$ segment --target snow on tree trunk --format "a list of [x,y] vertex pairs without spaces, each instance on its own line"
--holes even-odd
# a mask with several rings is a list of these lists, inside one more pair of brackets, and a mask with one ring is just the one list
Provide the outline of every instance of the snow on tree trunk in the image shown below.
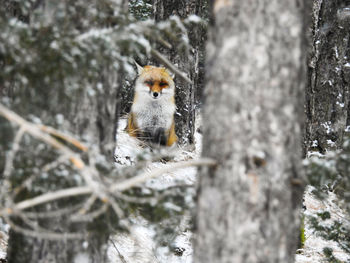
[[[58,72],[59,78],[54,77],[50,80],[48,76],[41,75],[39,79],[47,78],[51,81],[50,85],[39,85],[31,81],[22,87],[14,89],[11,100],[11,107],[16,112],[28,120],[33,116],[43,124],[52,126],[78,137],[87,146],[91,149],[91,155],[84,157],[88,160],[93,154],[98,160],[98,165],[106,169],[113,166],[113,156],[115,145],[115,131],[117,119],[117,92],[118,74],[110,61],[104,60],[99,77],[92,77],[86,82],[86,86],[79,87],[74,90],[69,86],[68,77],[63,75],[65,68],[61,66],[54,69]],[[86,222],[73,223],[68,215],[64,216],[50,216],[46,218],[35,218],[30,220],[32,224],[29,228],[37,230],[40,234],[41,230],[35,227],[38,223],[49,231],[60,233],[74,233],[87,234],[88,238],[84,240],[79,239],[73,240],[64,238],[55,240],[29,236],[11,229],[9,239],[7,258],[9,263],[30,262],[42,263],[47,262],[81,262],[98,263],[107,261],[107,244],[110,230],[103,215]],[[27,149],[23,146],[23,152],[19,151],[18,157],[23,164],[23,170],[30,169],[32,165],[37,166],[36,173],[45,173],[41,169],[47,161],[52,162],[50,148],[33,139],[27,138]],[[57,178],[48,172],[48,179],[43,181],[41,185],[30,186],[24,193],[16,197],[17,202],[37,194],[37,189],[51,191],[67,187],[74,179],[75,173],[62,165],[62,169],[67,169],[68,177]],[[41,207],[36,211],[44,213],[57,209],[70,209],[76,213],[73,208],[77,199],[69,198],[56,203]],[[13,215],[12,220],[19,226],[27,228],[29,223]],[[18,179],[13,175],[13,187],[19,186],[25,178]],[[11,140],[11,136],[7,137],[0,136],[1,141]],[[127,9],[127,1],[122,1],[122,7]],[[39,147],[47,150],[40,153]],[[23,177],[33,176],[24,173]],[[51,68],[50,64],[44,67]]]
[[300,128],[303,110],[302,98],[304,70],[303,63],[303,27],[303,2],[294,0],[282,1],[226,1],[216,0],[213,5],[213,19],[209,28],[207,50],[207,81],[204,93],[205,98],[204,113],[203,156],[213,158],[219,163],[216,168],[202,168],[199,175],[198,198],[198,208],[196,220],[196,238],[194,248],[194,262],[202,263],[231,262],[293,262],[298,237],[299,211],[303,189],[301,182],[301,149]]
[[[112,165],[113,163],[113,154],[115,133],[117,93],[117,89],[115,85],[117,78],[117,73],[110,69],[106,66],[106,70],[98,83],[94,83],[94,85],[101,85],[99,93],[89,97],[86,92],[76,93],[68,99],[56,100],[60,96],[60,92],[52,92],[49,103],[46,109],[50,114],[46,112],[42,112],[42,104],[36,105],[31,104],[31,99],[22,97],[20,103],[23,110],[17,112],[24,116],[33,113],[40,117],[41,121],[46,124],[54,125],[55,121],[54,118],[58,115],[64,116],[65,130],[69,131],[79,137],[94,151],[103,153],[100,158],[106,157],[105,160],[99,158],[99,164],[104,166],[106,161]],[[61,233],[77,232],[82,233],[89,233],[89,238],[85,240],[55,240],[36,238],[30,237],[11,230],[10,235],[8,249],[8,263],[31,262],[60,262],[64,263],[73,262],[84,262],[95,263],[106,262],[107,258],[107,244],[109,233],[109,229],[105,226],[104,217],[99,217],[89,222],[85,223],[72,223],[69,217],[62,217],[59,216],[42,219],[36,219],[40,224],[45,226],[49,230]],[[57,209],[68,209],[75,205],[74,199],[68,198],[58,204],[49,206],[42,209],[49,211]],[[45,105],[47,98],[45,94],[40,95],[36,93],[36,99]],[[64,187],[64,181],[56,181],[52,178],[51,185],[55,184],[57,189]],[[15,222],[20,225],[26,224],[14,217]],[[29,190],[24,197],[25,198],[32,194]],[[20,98],[23,94],[16,94]],[[74,177],[74,173],[70,176]],[[49,188],[53,189],[53,185]]]
[[306,137],[306,146],[307,150],[315,150],[324,153],[327,149],[340,147],[342,144],[344,131],[350,123],[349,105],[349,92],[350,74],[349,21],[350,13],[349,8],[345,5],[350,3],[344,0],[330,1],[314,0],[313,4],[312,49],[312,53],[309,61],[308,84],[306,94],[306,112],[307,116]]
[[[200,60],[200,56],[203,56],[203,51],[204,47],[202,39],[204,35],[204,30],[193,30],[188,33],[189,40],[192,45],[191,49],[181,54],[174,45],[170,51],[164,51],[172,63],[176,65],[180,70],[186,73],[193,83],[190,84],[179,78],[175,78],[176,90],[176,94],[175,98],[176,102],[177,110],[175,117],[176,129],[176,133],[179,138],[179,143],[193,143],[193,139],[195,118],[195,100],[200,97],[200,85],[202,85],[203,78],[203,70],[201,71],[199,67]],[[176,1],[154,0],[153,3],[154,8],[153,12],[155,20],[159,21],[167,19],[172,15],[176,15],[181,18],[185,18],[192,14],[202,15],[203,11],[201,4],[205,1],[186,0]]]

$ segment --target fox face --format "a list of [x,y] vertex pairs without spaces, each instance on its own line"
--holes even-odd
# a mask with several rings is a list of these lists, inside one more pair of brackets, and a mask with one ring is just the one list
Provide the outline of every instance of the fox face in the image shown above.
[[138,67],[139,76],[137,80],[135,89],[136,93],[142,96],[146,95],[150,99],[157,100],[168,99],[174,97],[175,87],[174,82],[172,77],[166,68],[150,66],[146,66],[144,67]]

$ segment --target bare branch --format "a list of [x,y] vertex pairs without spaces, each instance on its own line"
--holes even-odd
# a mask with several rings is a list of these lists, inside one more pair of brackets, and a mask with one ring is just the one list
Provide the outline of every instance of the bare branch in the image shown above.
[[7,155],[6,160],[5,166],[3,174],[4,178],[6,178],[7,179],[10,175],[12,167],[13,169],[13,164],[14,158],[19,148],[19,145],[22,137],[25,131],[25,130],[22,126],[17,132],[15,137],[14,140],[12,148]]
[[[38,173],[33,175],[32,175],[28,178],[24,180],[21,184],[12,190],[12,198],[13,198],[26,188],[30,188],[29,187],[35,179],[36,180],[41,174],[42,173]],[[54,161],[45,165],[41,170],[43,172],[47,172],[56,167],[67,159],[65,156],[61,155]]]
[[75,222],[90,222],[94,220],[96,218],[106,212],[108,208],[108,204],[103,204],[101,207],[90,213],[84,214],[74,214],[71,218],[72,221]]
[[166,41],[162,38],[161,37],[157,37],[157,41],[165,47],[169,49],[173,48],[172,47],[172,45],[167,41]]
[[111,238],[110,241],[111,242],[118,253],[119,257],[122,262],[123,263],[128,263],[125,258],[121,253],[115,244],[115,243]]
[[145,172],[139,175],[129,179],[113,185],[110,189],[111,192],[118,191],[123,191],[130,188],[138,185],[144,182],[149,179],[157,177],[163,174],[171,171],[177,169],[194,166],[212,166],[216,165],[216,161],[212,159],[206,158],[205,159],[201,159],[195,160],[185,161],[174,163],[170,165],[167,165],[161,168],[147,172]]
[[68,142],[73,145],[77,148],[85,152],[86,151],[89,149],[79,141],[71,136],[68,135],[63,133],[60,131],[48,126],[42,125],[40,126],[39,126],[41,130],[54,136],[62,139]]
[[38,126],[27,121],[12,111],[8,109],[0,103],[0,115],[2,115],[10,121],[14,122],[24,129],[28,133],[37,138],[54,147],[60,151],[63,156],[67,159],[69,159],[78,170],[91,190],[103,201],[108,199],[105,193],[107,193],[105,188],[102,184],[98,182],[98,173],[95,167],[91,166],[87,167],[79,155],[75,153],[67,147],[51,136],[40,129]]
[[75,205],[72,207],[65,208],[54,210],[55,211],[39,212],[27,212],[21,211],[21,215],[22,214],[28,218],[30,218],[37,219],[42,218],[61,217],[62,216],[71,214],[75,212],[79,209],[80,209],[82,205],[81,204]]
[[156,50],[155,49],[151,49],[151,53],[157,60],[165,65],[171,71],[187,82],[187,83],[192,84],[192,81],[188,78],[184,72],[182,72],[169,61],[169,60]]
[[29,236],[35,238],[53,240],[64,240],[81,239],[85,239],[86,235],[79,233],[64,233],[48,232],[50,231],[45,232],[41,232],[29,230],[19,226],[9,219],[9,217],[5,216],[4,217],[5,221],[7,222],[14,231],[19,232],[27,236]]
[[86,214],[86,212],[90,210],[91,206],[94,204],[97,199],[96,195],[92,194],[84,204],[83,207],[77,212],[81,215]]
[[[8,208],[8,209],[16,211],[18,210],[22,210],[38,205],[49,202],[68,197],[82,195],[86,195],[92,193],[92,189],[90,187],[84,186],[82,187],[74,187],[61,190],[40,195],[31,199],[28,199],[19,203],[15,204],[13,208]],[[9,213],[3,210],[0,214],[7,214]]]
[[[216,161],[206,158],[207,159],[202,159],[187,161],[180,162],[171,164],[158,169],[143,173],[130,179],[125,180],[119,183],[114,185],[109,189],[112,193],[116,191],[123,191],[140,184],[148,180],[149,179],[157,177],[163,174],[173,170],[192,166],[212,166],[216,165]],[[14,211],[18,211],[22,210],[38,205],[49,202],[68,197],[81,195],[85,195],[93,193],[92,189],[86,185],[81,187],[74,187],[61,190],[54,192],[50,192],[18,203],[13,206],[15,207],[6,208],[0,211],[0,215],[10,214]],[[123,217],[123,211],[119,207],[115,201],[105,193],[105,198],[100,200],[106,203],[109,203],[119,217]]]
[[81,169],[85,166],[83,161],[79,157],[79,156],[72,151],[57,140],[41,130],[38,126],[27,121],[12,111],[8,109],[0,103],[0,114],[10,121],[15,123],[21,127],[28,133],[37,138],[43,141],[57,149],[63,154],[67,156],[75,166],[76,168]]

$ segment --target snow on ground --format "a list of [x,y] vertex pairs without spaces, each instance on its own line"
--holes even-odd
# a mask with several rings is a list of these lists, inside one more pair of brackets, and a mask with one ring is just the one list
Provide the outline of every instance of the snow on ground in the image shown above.
[[[177,255],[168,251],[168,247],[156,247],[153,239],[155,232],[145,219],[137,217],[133,218],[133,226],[131,230],[131,234],[122,233],[112,237],[109,243],[108,252],[108,258],[111,263],[192,263],[192,248],[191,241],[192,233],[187,230],[189,216],[187,215],[184,219],[182,224],[178,228],[183,230],[180,235],[175,238],[175,244],[179,250]],[[296,257],[296,263],[309,263],[324,262],[325,257],[322,251],[324,247],[328,247],[332,248],[336,257],[343,262],[350,262],[350,256],[341,250],[335,242],[331,241],[327,241],[315,234],[306,220],[305,225],[305,236],[306,238],[304,247],[297,252]],[[138,155],[147,151],[147,147],[142,147],[137,139],[130,137],[124,130],[127,121],[123,118],[120,122],[117,140],[116,155],[116,167],[122,167],[135,164]],[[331,212],[331,220],[339,219],[346,217],[342,210],[337,206],[336,197],[333,193],[329,193],[329,197],[325,200],[321,201],[314,197],[311,192],[312,188],[308,187],[304,197],[305,215],[314,214],[326,210]],[[176,184],[178,180],[182,180],[189,184],[194,184],[196,179],[196,168],[186,168],[170,172],[159,177],[146,182],[147,186],[159,189],[163,189]],[[201,150],[201,134],[196,131],[195,138],[195,149],[184,149],[177,146],[170,149],[170,155],[175,156],[171,162],[185,160],[199,157]],[[8,232],[8,226],[0,222],[0,259],[5,259],[6,255]],[[161,167],[166,164],[159,162],[153,162],[148,165],[147,170],[150,170]]]
[[296,263],[309,263],[324,262],[326,258],[323,252],[324,247],[328,247],[333,249],[333,253],[336,258],[342,262],[350,262],[350,255],[345,252],[340,248],[336,242],[323,239],[323,238],[317,235],[310,226],[310,224],[307,219],[307,216],[311,216],[324,211],[329,211],[332,217],[323,223],[330,224],[336,220],[342,220],[347,217],[345,213],[338,205],[337,198],[335,194],[331,192],[328,193],[328,197],[322,201],[316,198],[312,193],[313,187],[309,186],[305,192],[304,200],[304,204],[306,208],[304,212],[305,218],[305,241],[304,248],[298,250],[296,257]]
[[[185,249],[180,257],[169,252],[167,248],[156,248],[152,238],[154,234],[150,229],[147,229],[147,222],[142,222],[142,228],[137,227],[135,234],[138,238],[139,243],[133,243],[129,241],[130,236],[116,237],[119,243],[119,250],[121,250],[121,254],[130,255],[130,250],[146,256],[140,261],[134,261],[131,256],[130,260],[122,261],[114,256],[110,256],[111,262],[132,262],[177,263],[192,263],[192,250],[191,239],[192,233],[186,231],[176,238],[175,242],[179,248]],[[325,258],[323,252],[323,248],[328,247],[332,248],[336,257],[342,262],[350,261],[350,256],[340,249],[336,242],[325,240],[313,232],[306,219],[305,226],[305,241],[304,248],[297,251],[295,263],[309,263],[324,262]],[[345,216],[342,210],[337,205],[335,201],[337,197],[331,192],[328,199],[321,201],[312,195],[311,191],[312,187],[308,187],[304,197],[305,215],[314,215],[324,210],[330,211],[332,216],[331,220],[339,219],[339,217]],[[195,178],[196,168],[186,168],[169,173],[155,179],[150,180],[146,185],[160,189],[176,183],[176,179],[183,179],[191,184],[195,183],[196,177]],[[121,164],[129,164],[137,152],[141,150],[139,143],[136,139],[129,137],[121,128],[118,133],[119,140],[116,152]],[[188,151],[180,149],[175,153],[177,156],[174,161],[184,160],[199,157],[201,150],[201,134],[197,132],[195,135],[196,143],[194,151]],[[148,169],[152,169],[160,167],[165,164],[157,162],[149,165]],[[120,127],[126,127],[122,119]],[[111,254],[114,248],[110,247],[109,251]]]
[[[3,259],[5,259],[7,254],[6,249],[7,251],[8,234],[8,229],[4,231],[2,230],[0,230],[0,260]],[[8,228],[8,225],[5,225],[5,228]],[[2,226],[1,228],[3,228]]]
[[[150,225],[143,219],[138,217],[133,219],[132,233],[119,235],[112,237],[108,251],[109,261],[115,263],[169,263],[192,263],[192,252],[191,239],[192,233],[186,231],[188,224],[189,216],[185,216],[182,225],[176,227],[181,230],[181,234],[175,238],[174,244],[178,247],[177,255],[169,251],[168,247],[156,247],[153,238],[155,234]],[[117,141],[117,146],[115,151],[117,166],[133,165],[139,154],[147,154],[147,147],[142,147],[142,143],[138,140],[129,136],[124,130],[126,126],[126,119],[121,119],[118,126]],[[196,168],[190,167],[189,168],[179,169],[166,173],[159,177],[151,179],[145,183],[147,187],[160,190],[176,185],[180,182],[189,185],[194,185],[196,178]],[[195,135],[195,146],[191,149],[174,146],[169,149],[165,148],[166,153],[174,157],[166,164],[159,162],[152,162],[145,168],[148,171],[159,168],[172,162],[187,160],[200,157],[201,145],[201,134],[197,132]]]

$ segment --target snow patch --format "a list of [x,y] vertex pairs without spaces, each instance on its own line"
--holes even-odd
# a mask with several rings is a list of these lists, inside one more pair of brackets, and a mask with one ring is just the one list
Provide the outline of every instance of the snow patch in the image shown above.
[[331,224],[335,220],[342,220],[345,216],[342,209],[337,206],[336,198],[337,199],[335,194],[331,192],[328,193],[328,198],[322,201],[316,198],[312,193],[315,187],[308,186],[305,192],[304,199],[304,204],[306,208],[304,212],[305,218],[305,243],[303,248],[298,251],[295,262],[298,263],[325,262],[327,262],[324,254],[323,249],[327,247],[332,249],[334,256],[342,262],[350,262],[350,255],[343,251],[336,242],[324,239],[315,233],[310,224],[307,216],[312,216],[323,211],[330,211],[331,218],[325,221],[324,224]]
[[[136,216],[133,220],[132,234],[119,233],[111,238],[108,250],[108,257],[110,262],[117,263],[129,262],[138,263],[146,263],[150,262],[155,263],[192,263],[192,257],[191,232],[187,231],[189,219],[184,218],[184,226],[173,226],[179,228],[180,232],[179,236],[175,237],[172,245],[175,245],[175,251],[169,251],[169,247],[157,247],[153,239],[155,234],[150,224],[144,219]],[[143,156],[151,153],[148,147],[144,147],[139,140],[128,135],[125,130],[127,123],[127,119],[123,118],[118,122],[117,144],[115,152],[116,167],[123,167],[135,164],[139,156]],[[144,184],[149,188],[160,190],[175,186],[179,184],[194,185],[196,181],[197,168],[189,167],[168,172],[156,178],[151,179]],[[191,147],[181,147],[177,145],[170,148],[166,148],[166,152],[174,159],[168,162],[174,162],[192,159],[199,157],[202,149],[201,120],[200,116],[197,117],[195,127],[197,128],[194,137],[195,144]],[[149,171],[163,167],[165,163],[157,161],[148,164],[145,170]],[[177,210],[182,209],[171,203],[165,205],[170,209]]]

